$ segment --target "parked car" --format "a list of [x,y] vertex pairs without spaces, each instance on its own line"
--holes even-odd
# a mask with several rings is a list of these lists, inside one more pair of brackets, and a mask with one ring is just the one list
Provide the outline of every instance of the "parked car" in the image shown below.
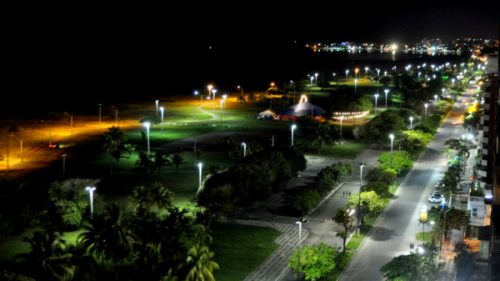
[[428,198],[428,202],[433,203],[441,203],[444,197],[439,191],[435,191],[431,192]]

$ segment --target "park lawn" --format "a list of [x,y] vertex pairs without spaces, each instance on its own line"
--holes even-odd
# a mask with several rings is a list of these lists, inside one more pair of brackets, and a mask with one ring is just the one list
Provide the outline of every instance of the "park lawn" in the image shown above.
[[214,260],[220,265],[220,270],[215,271],[215,278],[219,281],[235,281],[242,280],[253,271],[270,255],[279,247],[274,241],[281,233],[273,228],[230,224],[218,224],[214,225],[212,234],[213,242],[210,249],[215,253]]
[[361,152],[366,148],[366,144],[361,142],[353,141],[345,141],[341,144],[337,144],[332,147],[326,149],[329,149],[324,153],[331,156],[340,158],[353,159]]
[[[14,236],[12,236],[4,240],[0,241],[0,262],[5,261],[12,261],[16,255],[28,253],[30,250],[30,246],[28,242],[24,241],[26,237],[27,238],[32,237],[34,232],[42,229],[36,228],[29,228],[24,233]],[[84,231],[82,230],[77,230],[63,233],[63,238],[68,244],[73,246],[76,245],[77,239],[79,235]]]
[[417,232],[416,235],[416,240],[418,241],[422,241],[426,243],[431,243],[432,241],[432,237],[434,234],[433,230],[428,232]]

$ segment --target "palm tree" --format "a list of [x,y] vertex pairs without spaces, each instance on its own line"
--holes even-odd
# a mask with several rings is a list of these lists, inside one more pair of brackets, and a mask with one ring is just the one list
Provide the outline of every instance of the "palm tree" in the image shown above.
[[161,169],[162,167],[170,165],[172,161],[171,160],[169,154],[166,153],[162,151],[155,151],[154,155],[154,159],[153,162],[155,167],[161,175]]
[[139,216],[144,215],[146,211],[149,211],[154,205],[156,208],[157,213],[161,207],[167,209],[173,206],[173,193],[169,189],[165,187],[160,183],[153,183],[155,184],[146,187],[142,186],[136,187],[133,191],[132,195],[129,200],[131,205],[136,211]]
[[136,239],[136,237],[130,229],[124,216],[123,210],[119,207],[117,203],[114,203],[106,209],[106,214],[101,216],[96,216],[91,222],[91,224],[84,226],[85,231],[79,235],[79,242],[88,252],[97,256],[97,257],[109,259],[115,263],[121,262],[130,257],[133,252],[133,245]]
[[103,149],[107,152],[111,154],[111,155],[115,160],[116,167],[117,165],[118,167],[118,163],[122,155],[123,147],[123,143],[126,139],[122,130],[118,127],[112,126],[114,127],[109,128],[107,132],[103,135],[104,139]]
[[214,261],[212,260],[214,253],[210,251],[208,247],[204,245],[198,244],[190,249],[185,263],[182,267],[188,271],[184,280],[187,281],[216,281],[212,271],[219,269],[219,265]]
[[30,244],[31,252],[24,254],[17,255],[28,264],[25,265],[31,270],[29,272],[33,274],[35,279],[40,280],[71,280],[74,274],[74,268],[70,262],[71,254],[68,253],[66,241],[61,236],[58,232],[49,231],[45,232],[36,231],[32,237],[24,240]]
[[175,166],[176,170],[180,167],[179,166],[185,162],[183,157],[181,153],[177,153],[173,155],[172,160],[172,164]]

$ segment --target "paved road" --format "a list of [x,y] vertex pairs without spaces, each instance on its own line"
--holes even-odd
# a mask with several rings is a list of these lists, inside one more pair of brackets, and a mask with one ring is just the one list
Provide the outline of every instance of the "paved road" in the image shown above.
[[350,265],[346,270],[340,280],[348,281],[353,280],[357,281],[366,280],[372,281],[384,279],[379,271],[380,267],[391,260],[395,256],[410,253],[410,244],[416,244],[415,234],[422,229],[418,222],[419,211],[424,206],[429,206],[427,199],[428,194],[432,191],[434,183],[441,178],[446,164],[446,159],[441,153],[445,141],[451,138],[459,138],[464,131],[462,126],[453,125],[457,115],[461,114],[465,109],[462,105],[457,103],[438,131],[436,137],[427,150],[416,163],[414,167],[402,183],[394,199],[390,203],[373,228],[369,235],[355,255]]

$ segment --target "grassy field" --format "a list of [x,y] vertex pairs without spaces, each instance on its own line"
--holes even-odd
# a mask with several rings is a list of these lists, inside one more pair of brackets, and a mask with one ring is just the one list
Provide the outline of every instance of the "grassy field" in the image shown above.
[[215,254],[214,260],[218,263],[221,269],[215,272],[216,281],[237,281],[242,280],[250,273],[254,270],[278,247],[274,240],[280,235],[279,231],[270,228],[230,224],[220,224],[214,226],[213,235],[213,243],[210,248]]
[[[0,262],[5,261],[12,261],[15,256],[17,255],[26,253],[30,251],[30,246],[28,242],[24,241],[26,238],[30,238],[37,229],[28,229],[22,235],[13,236],[7,239],[0,241]],[[77,230],[63,233],[63,239],[70,245],[76,245],[77,238],[82,232],[82,230]]]

